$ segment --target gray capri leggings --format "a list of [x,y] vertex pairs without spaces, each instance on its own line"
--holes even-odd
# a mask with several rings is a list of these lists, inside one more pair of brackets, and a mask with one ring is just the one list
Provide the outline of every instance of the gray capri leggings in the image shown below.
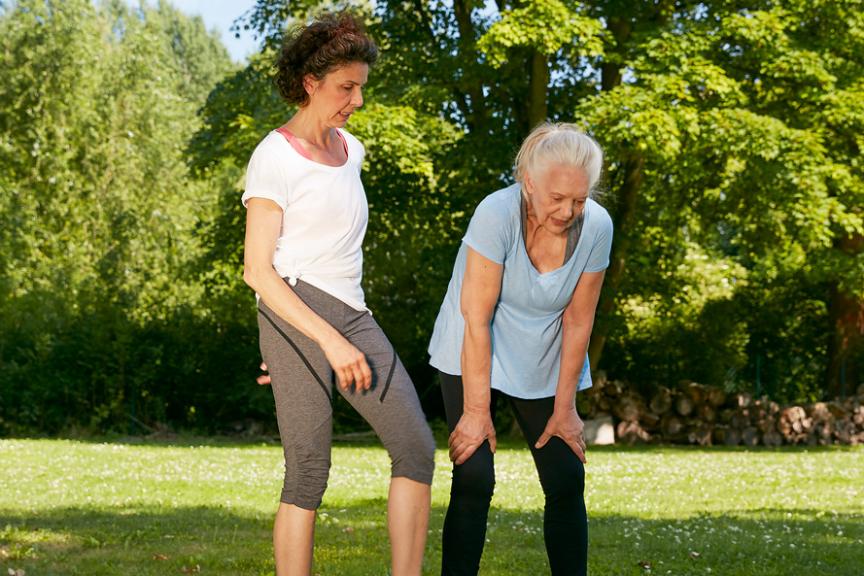
[[353,386],[346,391],[334,385],[334,374],[321,348],[259,301],[258,319],[261,354],[270,371],[279,429],[285,457],[285,474],[280,501],[310,510],[319,508],[326,487],[331,463],[332,419],[332,397],[334,387],[373,428],[391,457],[391,477],[405,477],[428,485],[432,482],[434,463],[434,440],[411,380],[389,341],[370,313],[357,311],[338,299],[307,283],[300,281],[291,289],[315,312],[333,326],[365,355],[372,373],[372,387],[367,391],[355,391]]

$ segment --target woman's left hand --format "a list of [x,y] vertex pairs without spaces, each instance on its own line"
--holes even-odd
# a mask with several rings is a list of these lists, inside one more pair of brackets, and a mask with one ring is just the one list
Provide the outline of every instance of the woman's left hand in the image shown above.
[[584,425],[575,408],[561,411],[555,410],[548,421],[544,431],[539,438],[534,447],[540,450],[554,436],[561,438],[573,451],[582,462],[586,463],[585,453],[586,447],[583,435]]

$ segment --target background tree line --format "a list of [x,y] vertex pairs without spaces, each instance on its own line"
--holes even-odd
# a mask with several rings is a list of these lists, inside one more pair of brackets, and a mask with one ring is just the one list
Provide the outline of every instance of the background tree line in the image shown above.
[[[593,365],[647,390],[687,379],[770,395],[781,402],[851,393],[864,367],[864,187],[861,154],[864,140],[864,18],[856,1],[651,2],[538,0],[525,2],[452,0],[354,5],[383,49],[367,90],[367,104],[348,126],[368,147],[364,181],[371,206],[364,281],[370,306],[405,360],[431,416],[438,414],[434,375],[426,365],[425,348],[466,222],[480,198],[510,181],[511,158],[530,128],[543,119],[575,121],[593,133],[608,153],[602,202],[615,219],[616,239],[591,348]],[[251,384],[258,360],[253,298],[241,279],[244,210],[238,201],[246,162],[258,140],[292,114],[272,89],[272,59],[284,29],[325,7],[316,1],[260,0],[237,26],[262,38],[262,52],[238,69],[198,19],[186,18],[165,2],[132,10],[123,2],[30,0],[7,6],[0,16],[0,254],[0,431],[59,430],[65,427],[124,428],[129,420],[219,430],[242,418],[271,418],[269,391]]]

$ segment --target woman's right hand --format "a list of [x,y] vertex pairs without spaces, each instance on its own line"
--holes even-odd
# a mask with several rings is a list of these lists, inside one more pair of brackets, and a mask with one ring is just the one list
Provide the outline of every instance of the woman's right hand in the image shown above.
[[371,387],[372,379],[372,374],[364,354],[340,334],[323,345],[322,349],[337,378],[337,385],[345,391],[354,383],[356,390],[367,390]]
[[262,385],[271,385],[272,381],[266,363],[262,361],[259,367],[263,374],[259,375],[256,379],[257,384]]
[[465,411],[448,439],[450,460],[456,465],[460,465],[469,459],[485,440],[489,441],[491,450],[494,454],[496,447],[496,434],[489,409],[484,411]]

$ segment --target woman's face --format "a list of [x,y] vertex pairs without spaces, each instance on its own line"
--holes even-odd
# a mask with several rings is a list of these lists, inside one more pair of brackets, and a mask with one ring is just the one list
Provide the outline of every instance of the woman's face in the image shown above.
[[368,79],[369,66],[362,62],[353,62],[329,72],[320,81],[310,75],[306,77],[304,84],[309,95],[308,108],[319,116],[328,127],[343,127],[353,112],[363,105],[362,89]]
[[535,174],[528,174],[525,180],[529,213],[536,219],[539,225],[556,234],[565,234],[577,217],[583,213],[589,194],[589,177],[583,169],[559,164],[553,164]]

